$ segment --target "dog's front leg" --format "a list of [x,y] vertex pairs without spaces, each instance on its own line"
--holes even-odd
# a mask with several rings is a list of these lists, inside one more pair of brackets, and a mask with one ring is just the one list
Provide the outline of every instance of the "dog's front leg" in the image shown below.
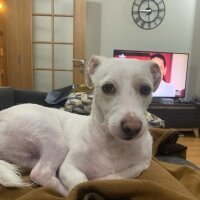
[[62,183],[64,185],[70,190],[76,185],[83,182],[88,181],[88,180],[85,174],[82,172],[72,164],[71,163],[63,162],[59,170],[59,179]]
[[130,167],[115,173],[111,174],[108,175],[99,179],[100,180],[116,179],[120,179],[135,178],[139,176],[143,171],[149,167],[149,164],[147,163],[142,164],[134,165]]

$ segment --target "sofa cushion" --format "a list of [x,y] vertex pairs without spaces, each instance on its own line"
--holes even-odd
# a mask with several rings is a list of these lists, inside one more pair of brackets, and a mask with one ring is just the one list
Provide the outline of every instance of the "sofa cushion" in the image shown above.
[[89,115],[91,111],[91,108],[94,94],[89,94],[85,92],[74,92],[76,93],[71,93],[68,98],[66,102],[65,103],[64,108],[66,111],[78,114]]

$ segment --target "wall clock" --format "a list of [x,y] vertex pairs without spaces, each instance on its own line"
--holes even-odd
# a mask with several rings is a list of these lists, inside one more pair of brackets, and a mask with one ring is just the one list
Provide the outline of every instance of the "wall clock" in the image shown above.
[[164,18],[165,14],[165,5],[163,0],[135,0],[132,5],[132,16],[135,23],[141,28],[148,30],[153,29],[160,25]]

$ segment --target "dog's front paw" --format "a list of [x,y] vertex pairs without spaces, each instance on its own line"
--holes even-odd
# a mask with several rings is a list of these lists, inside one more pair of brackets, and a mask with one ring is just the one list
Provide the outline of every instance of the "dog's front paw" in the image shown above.
[[69,164],[64,164],[66,165],[62,165],[59,171],[59,179],[62,183],[64,185],[70,190],[76,185],[80,183],[88,181],[88,180],[85,174],[78,169],[73,165]]

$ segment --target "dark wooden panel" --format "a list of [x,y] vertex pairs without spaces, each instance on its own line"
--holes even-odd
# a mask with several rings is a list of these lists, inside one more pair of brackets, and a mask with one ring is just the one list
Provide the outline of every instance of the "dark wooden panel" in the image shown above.
[[151,106],[150,104],[148,111],[164,120],[165,120],[166,128],[200,128],[200,105],[196,104],[180,104],[168,105],[160,104],[156,105],[152,104]]

